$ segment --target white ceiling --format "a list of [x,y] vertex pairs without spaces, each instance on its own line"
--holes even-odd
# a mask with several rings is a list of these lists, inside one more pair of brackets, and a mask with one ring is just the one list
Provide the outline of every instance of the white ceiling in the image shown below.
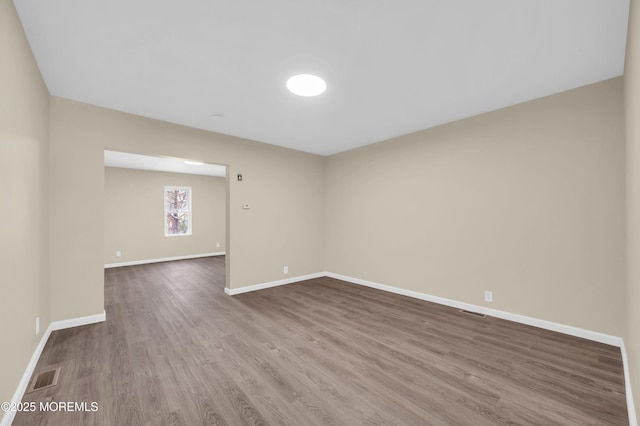
[[158,157],[134,154],[105,150],[104,153],[104,165],[108,167],[113,167],[135,169],[157,171],[180,173],[203,175],[221,177],[226,175],[226,166],[208,164],[196,165],[186,164],[184,159],[173,158],[169,157]]
[[[260,0],[114,0],[97,2],[82,0],[14,0],[29,40],[51,94],[127,112],[319,154],[327,155],[621,75],[623,71],[629,0]],[[329,88],[317,98],[300,98],[286,91],[286,79],[297,73],[314,73],[324,78]]]

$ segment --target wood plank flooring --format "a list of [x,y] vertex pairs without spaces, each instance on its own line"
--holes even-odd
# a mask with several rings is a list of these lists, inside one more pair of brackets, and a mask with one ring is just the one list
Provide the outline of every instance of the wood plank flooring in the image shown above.
[[620,349],[491,317],[483,319],[460,313],[455,309],[325,278],[230,297],[224,294],[224,257],[207,258],[109,269],[105,271],[106,322],[52,333],[35,371],[61,366],[57,387],[26,395],[23,401],[39,403],[45,401],[98,402],[98,412],[18,412],[13,425],[463,425],[628,425]]

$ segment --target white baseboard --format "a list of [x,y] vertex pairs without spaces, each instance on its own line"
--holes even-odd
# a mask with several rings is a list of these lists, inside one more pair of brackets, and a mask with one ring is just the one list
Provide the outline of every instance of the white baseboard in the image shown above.
[[[41,354],[52,331],[52,324],[49,324],[40,341],[35,349],[15,392],[10,402],[14,405],[20,402],[28,386],[30,380]],[[8,426],[12,423],[16,413],[16,411],[6,411],[0,422],[0,426]]]
[[323,272],[319,272],[321,273],[316,273],[307,275],[294,277],[286,279],[268,282],[249,286],[232,289],[226,288],[226,286],[224,290],[226,294],[231,296],[235,295],[269,288],[293,283],[311,279],[319,278],[327,275]]
[[618,347],[623,347],[623,339],[619,337],[566,325],[494,309],[431,295],[365,280],[329,272],[317,273],[243,287],[231,289],[225,287],[224,292],[229,295],[235,295],[264,289],[325,276],[356,284],[439,304],[480,313],[487,315],[566,334]]
[[87,316],[52,322],[49,327],[52,327],[52,331],[60,330],[75,327],[97,323],[106,321],[106,312],[102,312],[104,313]]
[[105,264],[103,268],[113,268],[117,267],[138,265],[145,264],[164,262],[170,261],[191,259],[216,256],[225,255],[225,252],[217,252],[213,253],[208,253],[191,255],[177,256],[172,257],[151,259],[130,261],[117,263]]
[[[35,349],[15,392],[12,398],[11,402],[14,406],[20,402],[28,386],[42,352],[52,332],[58,330],[106,321],[106,313],[104,313],[66,320],[51,322],[42,336],[40,341]],[[0,421],[0,426],[10,426],[15,416],[16,411],[7,411]]]
[[539,319],[467,303],[391,286],[351,277],[328,272],[326,276],[361,285],[374,288],[393,293],[457,308],[475,312],[516,322],[566,334],[591,340],[618,347],[622,346],[623,342],[622,338],[601,333]]
[[623,341],[621,348],[620,347],[621,351],[624,371],[625,387],[625,391],[629,421],[629,426],[638,426],[636,413],[635,410],[635,406],[632,394],[631,378],[630,375],[628,359],[626,348]]

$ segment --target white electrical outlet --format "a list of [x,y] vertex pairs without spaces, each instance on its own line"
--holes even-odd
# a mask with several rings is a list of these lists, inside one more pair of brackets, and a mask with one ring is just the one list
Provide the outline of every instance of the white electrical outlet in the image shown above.
[[36,325],[35,323],[36,329],[36,335],[38,335],[40,330],[40,317],[37,317],[36,320]]
[[122,254],[120,250],[117,250],[116,253],[116,257],[121,257]]
[[248,210],[251,208],[249,203],[243,203],[242,206],[243,209]]
[[283,272],[285,273],[283,274],[288,274],[289,270],[288,266],[284,266]]
[[484,298],[485,302],[493,302],[493,295],[492,291],[485,291],[484,294]]
[[220,243],[216,243],[216,247],[219,248],[220,247]]

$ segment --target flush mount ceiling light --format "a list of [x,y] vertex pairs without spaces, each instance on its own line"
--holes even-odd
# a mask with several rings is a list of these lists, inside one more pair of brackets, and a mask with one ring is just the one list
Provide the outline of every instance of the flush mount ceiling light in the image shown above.
[[289,78],[286,85],[287,85],[288,90],[297,95],[307,97],[316,96],[321,94],[325,91],[327,86],[324,80],[317,76],[309,74],[300,74]]
[[189,160],[185,160],[184,163],[190,165],[202,165],[205,163],[196,161]]

